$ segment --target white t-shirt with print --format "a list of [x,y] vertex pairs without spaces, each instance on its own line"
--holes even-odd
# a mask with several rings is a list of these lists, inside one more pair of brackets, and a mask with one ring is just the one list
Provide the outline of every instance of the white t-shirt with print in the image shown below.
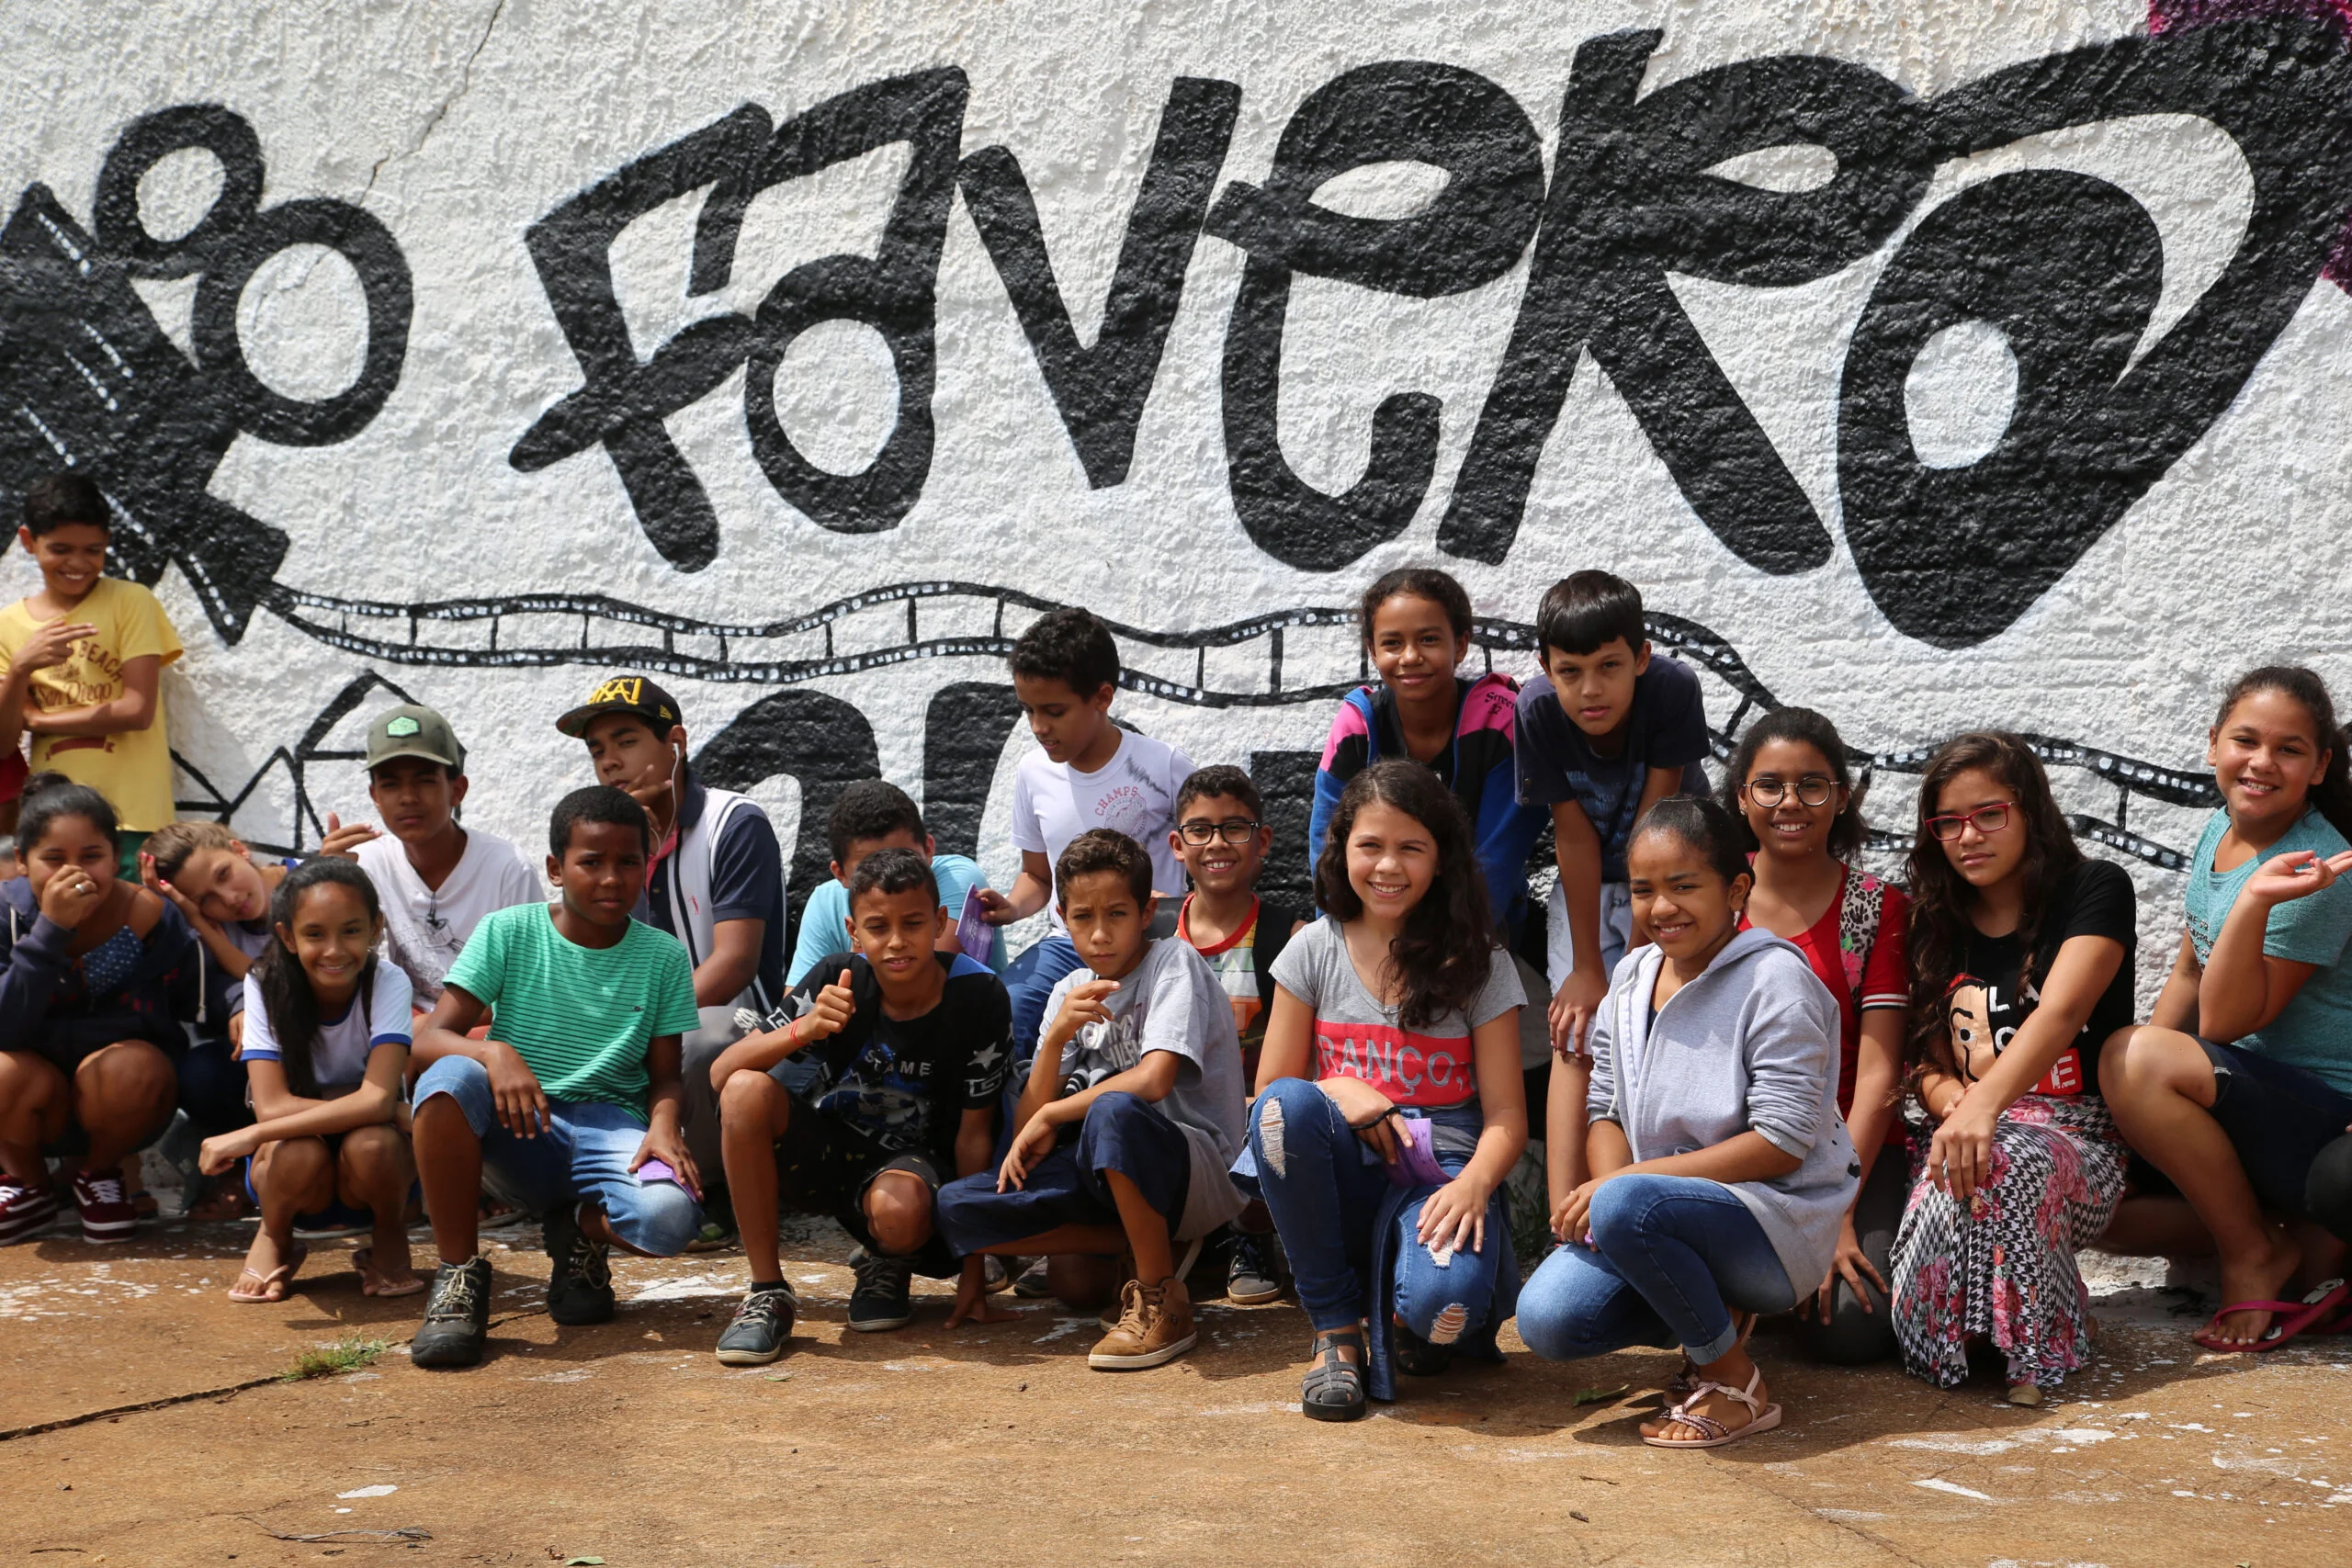
[[420,1005],[430,1006],[439,1001],[448,971],[481,919],[498,909],[518,905],[545,904],[548,896],[538,874],[511,842],[478,829],[467,829],[467,842],[459,862],[437,889],[427,888],[408,860],[405,846],[388,834],[360,845],[356,857],[376,887],[385,920],[384,954],[406,975]]
[[[368,995],[356,996],[340,1019],[322,1020],[311,1054],[312,1078],[322,1092],[355,1088],[364,1080],[368,1058],[374,1046],[385,1043],[411,1044],[412,989],[407,976],[392,964],[378,962]],[[242,1048],[242,1060],[283,1060],[283,1052],[262,995],[258,975],[250,972],[244,981],[245,1028]]]
[[[1187,755],[1164,742],[1121,729],[1119,750],[1101,770],[1089,773],[1050,760],[1042,750],[1031,751],[1018,765],[1013,791],[1011,831],[1017,851],[1044,852],[1050,865],[1072,839],[1088,830],[1111,828],[1136,840],[1151,857],[1155,891],[1178,895],[1187,887],[1182,866],[1169,842],[1178,789],[1196,766]],[[1053,930],[1064,931],[1057,890],[1052,908]]]

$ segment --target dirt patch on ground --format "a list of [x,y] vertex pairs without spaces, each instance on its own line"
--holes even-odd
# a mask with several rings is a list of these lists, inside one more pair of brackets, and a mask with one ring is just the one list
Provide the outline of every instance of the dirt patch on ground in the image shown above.
[[[1295,1307],[1202,1303],[1203,1347],[1168,1369],[1115,1376],[1085,1369],[1093,1322],[1045,1303],[1012,1324],[947,1333],[943,1292],[899,1333],[846,1333],[846,1241],[823,1228],[803,1233],[787,1255],[806,1308],[791,1355],[771,1369],[722,1369],[709,1349],[747,1276],[734,1254],[616,1265],[624,1307],[610,1325],[558,1330],[539,1309],[546,1267],[527,1229],[502,1238],[492,1357],[473,1371],[426,1373],[403,1359],[419,1302],[363,1299],[344,1243],[318,1243],[290,1301],[267,1308],[225,1301],[248,1228],[179,1225],[107,1249],[52,1236],[0,1254],[0,1507],[13,1522],[0,1557],[40,1564],[373,1562],[778,1565],[1188,1562],[1206,1564],[1510,1562],[2283,1565],[2352,1560],[2351,1339],[2314,1339],[2260,1359],[2203,1357],[2160,1298],[2110,1300],[2101,1362],[2040,1412],[2007,1408],[1989,1384],[1940,1393],[1885,1368],[1849,1371],[1797,1364],[1769,1334],[1758,1342],[1787,1428],[1716,1454],[1658,1453],[1634,1437],[1673,1359],[1639,1352],[1560,1366],[1537,1361],[1507,1335],[1508,1362],[1408,1386],[1402,1401],[1349,1427],[1305,1422],[1295,1406],[1306,1329]],[[396,1342],[367,1371],[294,1384],[268,1382],[309,1348],[356,1337]],[[1580,1391],[1627,1390],[1579,1406]]]

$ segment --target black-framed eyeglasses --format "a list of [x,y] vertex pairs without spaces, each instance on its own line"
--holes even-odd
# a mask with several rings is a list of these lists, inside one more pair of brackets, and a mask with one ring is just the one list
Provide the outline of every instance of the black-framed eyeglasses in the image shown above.
[[1800,805],[1809,807],[1817,807],[1827,804],[1833,797],[1836,787],[1835,780],[1821,774],[1806,774],[1792,783],[1770,776],[1754,779],[1747,784],[1747,794],[1761,808],[1778,807],[1792,790]]
[[1967,827],[1973,826],[1981,836],[1989,836],[2005,829],[2008,824],[2011,807],[2009,803],[1998,802],[1983,806],[1964,814],[1930,817],[1926,823],[1928,832],[1939,841],[1950,842],[1959,840]]
[[1186,843],[1196,846],[1204,846],[1221,838],[1227,844],[1240,845],[1247,842],[1260,830],[1261,823],[1245,818],[1233,818],[1213,823],[1204,819],[1190,819],[1179,825],[1178,831]]

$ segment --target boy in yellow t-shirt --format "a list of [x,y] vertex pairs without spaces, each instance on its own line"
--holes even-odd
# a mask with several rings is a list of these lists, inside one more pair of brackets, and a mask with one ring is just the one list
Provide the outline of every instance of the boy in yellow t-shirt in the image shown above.
[[137,876],[140,848],[148,833],[174,820],[173,768],[159,687],[161,668],[181,657],[181,644],[155,596],[142,585],[102,576],[110,534],[107,506],[97,487],[83,476],[59,473],[37,481],[28,492],[18,538],[44,576],[41,591],[0,611],[0,748],[14,750],[23,733],[33,736],[32,769],[56,772],[99,790],[119,813],[123,875]]

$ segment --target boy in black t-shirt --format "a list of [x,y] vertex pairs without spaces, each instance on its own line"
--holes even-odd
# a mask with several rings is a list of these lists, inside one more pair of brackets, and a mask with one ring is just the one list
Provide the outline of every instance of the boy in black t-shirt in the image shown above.
[[[797,1304],[776,1256],[778,1199],[835,1217],[860,1242],[848,1325],[860,1332],[896,1328],[910,1320],[910,1276],[953,1277],[959,1266],[933,1231],[934,1197],[944,1179],[989,1168],[994,1138],[993,1114],[1010,1057],[1011,1008],[1001,981],[966,955],[933,951],[948,913],[941,908],[931,870],[914,852],[892,848],[867,855],[850,878],[848,936],[854,951],[826,957],[786,1001],[800,1011],[786,1029],[749,1035],[727,1048],[710,1067],[720,1114],[722,1153],[752,1285],[717,1348],[722,1364],[762,1365],[781,1356]],[[788,1092],[775,1068],[803,1050],[817,1059],[817,1079],[805,1094]]]

